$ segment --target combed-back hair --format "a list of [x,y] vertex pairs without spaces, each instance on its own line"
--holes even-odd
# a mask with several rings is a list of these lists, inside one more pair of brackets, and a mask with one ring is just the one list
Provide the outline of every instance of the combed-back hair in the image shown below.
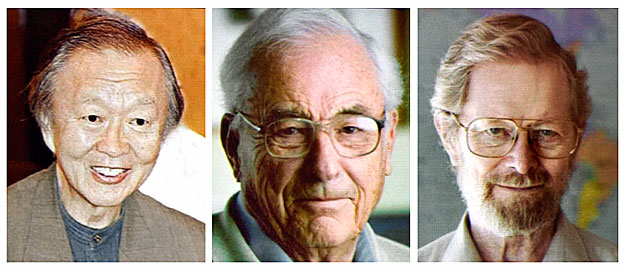
[[268,9],[249,25],[245,31],[236,41],[225,58],[220,71],[220,79],[226,110],[230,112],[241,111],[246,111],[246,103],[253,95],[256,88],[256,71],[251,63],[255,55],[260,52],[277,52],[290,46],[297,46],[312,42],[319,36],[330,35],[340,35],[349,36],[365,48],[377,71],[379,86],[385,100],[385,111],[395,109],[400,105],[403,88],[399,72],[399,67],[396,60],[382,50],[372,37],[360,31],[337,10],[329,9]]
[[434,114],[444,111],[459,114],[466,100],[471,73],[475,66],[483,63],[504,62],[523,62],[531,64],[538,64],[548,62],[556,63],[568,83],[574,120],[580,128],[584,129],[591,109],[586,83],[587,73],[583,70],[578,70],[574,55],[564,49],[556,42],[552,33],[546,25],[539,21],[523,15],[511,14],[500,14],[483,18],[469,26],[465,32],[451,46],[442,61],[436,77],[435,90],[434,94],[430,101]]
[[70,24],[68,28],[61,30],[51,42],[40,58],[38,67],[27,87],[29,94],[29,103],[31,112],[40,126],[49,128],[52,123],[52,99],[57,87],[57,78],[72,55],[78,51],[85,50],[96,52],[108,49],[113,49],[126,54],[132,55],[144,52],[152,53],[158,59],[161,64],[165,78],[167,94],[169,98],[167,120],[162,132],[165,135],[179,123],[184,109],[184,100],[177,81],[173,67],[166,52],[158,42],[148,36],[144,29],[135,23],[119,14],[99,9],[78,9],[72,10]]

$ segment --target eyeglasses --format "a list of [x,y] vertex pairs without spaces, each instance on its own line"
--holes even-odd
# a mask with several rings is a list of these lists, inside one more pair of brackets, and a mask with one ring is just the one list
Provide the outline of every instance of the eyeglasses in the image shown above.
[[[528,133],[528,139],[532,149],[539,157],[555,159],[568,157],[576,151],[579,141],[579,137],[583,131],[572,121],[564,120],[529,120],[534,122],[527,128],[517,126],[515,122],[511,119],[501,118],[478,118],[472,121],[466,126],[460,123],[457,114],[451,113],[456,123],[465,130],[467,143],[469,150],[475,155],[487,158],[495,158],[504,156],[512,149],[518,137],[519,130],[526,130]],[[522,121],[528,121],[527,118]]]
[[237,112],[250,127],[263,136],[267,152],[272,156],[278,158],[296,158],[301,157],[309,152],[317,132],[324,131],[330,136],[332,144],[339,155],[350,158],[367,155],[374,151],[378,146],[380,137],[380,133],[384,125],[384,120],[378,120],[367,116],[346,114],[336,116],[330,120],[314,122],[310,120],[301,118],[285,118],[274,121],[266,125],[256,125],[247,119],[243,113]]

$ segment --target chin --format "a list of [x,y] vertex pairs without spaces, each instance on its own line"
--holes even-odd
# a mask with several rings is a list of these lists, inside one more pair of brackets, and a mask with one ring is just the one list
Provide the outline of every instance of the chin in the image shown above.
[[355,225],[349,225],[349,223],[343,223],[334,219],[321,217],[316,219],[309,223],[307,229],[299,227],[299,232],[295,233],[298,238],[300,243],[308,247],[322,248],[325,247],[335,247],[344,244],[344,243],[356,240],[360,232]]

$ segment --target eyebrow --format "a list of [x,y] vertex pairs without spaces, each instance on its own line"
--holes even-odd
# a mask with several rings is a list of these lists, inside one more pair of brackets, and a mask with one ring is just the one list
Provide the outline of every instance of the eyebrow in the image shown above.
[[303,118],[310,119],[311,117],[309,113],[293,108],[286,109],[280,108],[282,109],[274,109],[269,112],[266,116],[265,122],[269,123],[283,118]]
[[367,112],[368,111],[364,106],[360,104],[358,104],[348,107],[342,108],[334,115],[365,115]]

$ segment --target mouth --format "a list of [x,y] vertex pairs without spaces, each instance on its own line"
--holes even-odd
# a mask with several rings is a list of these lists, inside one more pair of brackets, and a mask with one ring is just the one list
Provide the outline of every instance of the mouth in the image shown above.
[[96,181],[103,184],[116,184],[121,182],[127,177],[130,170],[129,168],[114,167],[98,166],[93,166],[89,169],[91,169],[91,173]]
[[538,190],[544,186],[544,184],[537,184],[521,186],[518,186],[506,184],[495,184],[495,186],[503,188],[509,190],[520,192],[530,192]]
[[310,208],[310,209],[319,211],[320,210],[327,210],[334,209],[336,210],[341,209],[351,204],[352,204],[352,199],[345,197],[339,197],[335,198],[313,198],[299,199],[295,201],[297,203],[306,208]]

